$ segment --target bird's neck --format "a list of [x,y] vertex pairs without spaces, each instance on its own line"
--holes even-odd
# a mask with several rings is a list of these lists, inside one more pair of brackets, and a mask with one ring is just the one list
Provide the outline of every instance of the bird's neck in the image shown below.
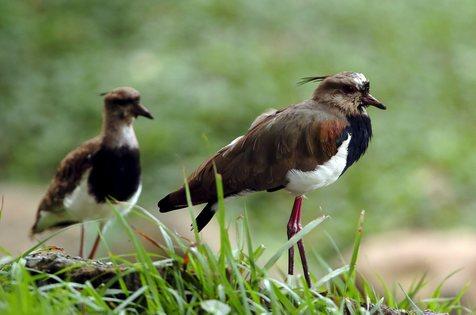
[[103,121],[102,130],[102,141],[105,146],[112,148],[117,148],[124,147],[136,148],[138,147],[138,143],[133,127],[132,121],[126,121],[122,119],[115,117],[110,117],[106,116]]

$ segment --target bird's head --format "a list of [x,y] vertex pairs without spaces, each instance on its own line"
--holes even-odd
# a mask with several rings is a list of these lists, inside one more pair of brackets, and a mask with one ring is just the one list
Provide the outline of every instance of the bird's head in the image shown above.
[[100,94],[104,97],[106,115],[112,117],[116,120],[123,121],[130,124],[136,117],[141,116],[151,119],[154,118],[148,109],[140,103],[140,93],[132,87],[120,87],[108,92]]
[[315,82],[320,82],[313,95],[313,99],[319,102],[325,103],[337,107],[347,114],[353,115],[366,113],[365,108],[369,106],[374,106],[380,109],[385,109],[387,107],[369,93],[370,87],[370,83],[363,74],[354,72],[342,72],[337,74],[328,76],[320,76],[304,78],[300,83]]

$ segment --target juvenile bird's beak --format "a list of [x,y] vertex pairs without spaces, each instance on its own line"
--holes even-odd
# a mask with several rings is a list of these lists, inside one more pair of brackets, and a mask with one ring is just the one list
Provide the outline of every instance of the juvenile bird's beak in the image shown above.
[[152,115],[148,109],[144,106],[141,104],[137,104],[134,111],[137,117],[138,116],[142,116],[150,119],[154,119]]
[[367,94],[363,96],[361,100],[362,105],[365,105],[370,106],[368,105],[374,106],[380,109],[385,110],[386,108],[386,106],[377,99],[370,94]]

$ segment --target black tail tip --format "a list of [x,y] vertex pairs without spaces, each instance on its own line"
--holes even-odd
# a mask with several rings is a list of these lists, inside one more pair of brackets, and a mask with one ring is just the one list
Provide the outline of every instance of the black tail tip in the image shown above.
[[157,203],[158,209],[160,213],[163,213],[175,210],[181,208],[181,207],[176,206],[170,196],[171,195],[168,195],[162,199]]
[[166,207],[167,209],[168,201],[167,203],[168,196],[166,196],[166,197],[160,200],[157,204],[157,205],[159,212],[164,213],[162,212],[167,212],[167,211]]

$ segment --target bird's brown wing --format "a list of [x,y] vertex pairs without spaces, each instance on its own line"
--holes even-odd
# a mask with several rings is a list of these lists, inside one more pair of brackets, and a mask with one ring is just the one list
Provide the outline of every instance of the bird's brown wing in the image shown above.
[[96,137],[84,143],[74,150],[69,153],[61,162],[56,173],[38,207],[35,224],[32,229],[33,233],[39,232],[37,229],[38,221],[42,212],[55,212],[63,210],[63,203],[65,196],[72,192],[76,188],[85,172],[92,167],[92,158],[99,149],[101,144],[99,137]]
[[[316,110],[318,104],[306,102],[273,113],[260,116],[253,124],[246,134],[221,150],[201,165],[188,179],[193,205],[216,200],[216,189],[214,165],[222,178],[225,196],[239,194],[247,191],[276,190],[287,185],[286,175],[291,168],[306,171],[314,170],[316,166],[324,163],[336,154],[339,140],[348,123],[345,118],[324,108]],[[183,187],[160,201],[159,206],[161,212],[168,211],[186,206]]]

